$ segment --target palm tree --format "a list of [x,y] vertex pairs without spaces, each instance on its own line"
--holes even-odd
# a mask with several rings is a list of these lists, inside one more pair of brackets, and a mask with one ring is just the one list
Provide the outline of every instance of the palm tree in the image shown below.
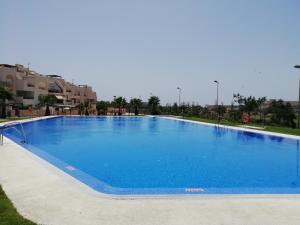
[[89,101],[85,101],[84,104],[85,111],[85,115],[88,116],[89,114],[89,110],[91,109],[91,105]]
[[42,106],[46,106],[45,116],[49,116],[50,114],[50,109],[49,107],[54,105],[57,101],[57,99],[55,95],[40,95],[39,98],[39,105]]
[[134,108],[134,111],[135,115],[139,115],[139,108],[140,108],[142,104],[142,100],[138,98],[134,98],[130,100],[130,106],[131,104]]
[[107,108],[109,107],[110,103],[106,101],[98,101],[96,105],[96,107],[98,115],[105,114],[106,116],[107,112]]
[[126,99],[122,97],[117,97],[119,98],[115,98],[113,102],[113,106],[114,104],[118,109],[118,115],[122,115],[122,108],[123,108],[125,107],[127,103]]
[[0,86],[0,93],[1,109],[1,118],[6,118],[6,100],[10,100],[13,99],[13,93],[9,90],[7,88],[3,87]]
[[257,101],[257,106],[259,113],[260,118],[260,122],[262,122],[262,120],[263,108],[262,108],[264,104],[266,101],[266,97],[261,97],[263,98],[258,98]]
[[160,106],[160,101],[159,97],[155,96],[151,96],[148,100],[148,104],[150,108],[150,111],[152,115],[157,115],[159,114],[158,110],[159,104]]
[[78,106],[80,115],[83,115],[85,111],[85,107],[84,103],[80,103]]

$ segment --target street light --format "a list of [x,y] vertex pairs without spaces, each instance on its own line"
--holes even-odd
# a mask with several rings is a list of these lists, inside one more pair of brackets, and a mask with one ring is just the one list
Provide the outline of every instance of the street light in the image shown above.
[[218,118],[218,122],[220,122],[220,118],[219,107],[219,81],[216,80],[213,82],[217,84],[217,103],[216,101],[217,108]]
[[[300,127],[300,77],[299,79],[299,90],[298,105],[298,123],[297,121],[298,125],[297,123],[298,130]],[[294,68],[299,69],[300,69],[300,65],[295,65]]]
[[178,106],[180,106],[181,101],[180,103],[181,97],[181,93],[182,89],[179,87],[177,87],[178,92],[179,91],[178,95],[179,93],[178,100]]
[[180,107],[181,101],[180,103],[181,97],[181,93],[182,89],[179,87],[177,87],[178,93],[178,108],[180,111]]

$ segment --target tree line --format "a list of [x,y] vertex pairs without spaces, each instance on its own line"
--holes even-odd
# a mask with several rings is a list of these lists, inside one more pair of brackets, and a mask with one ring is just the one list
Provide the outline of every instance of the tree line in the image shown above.
[[[220,105],[218,106],[202,106],[198,104],[182,103],[179,106],[177,103],[171,104],[161,105],[159,96],[151,96],[146,103],[139,98],[133,98],[128,101],[123,96],[115,97],[113,101],[98,101],[96,104],[97,115],[106,115],[109,108],[118,109],[113,111],[115,115],[122,115],[125,108],[128,113],[136,115],[142,114],[183,116],[188,117],[196,117],[210,119],[219,119],[237,122],[241,122],[242,113],[247,113],[252,118],[252,122],[257,123],[286,126],[296,128],[296,114],[291,104],[282,100],[274,100],[267,102],[266,97],[255,98],[254,96],[250,96],[246,97],[238,93],[233,95],[233,103],[229,106]],[[1,118],[6,118],[6,112],[7,100],[12,100],[14,96],[13,93],[6,88],[0,86],[0,100]],[[49,107],[54,106],[57,102],[55,95],[41,95],[39,98],[39,103],[37,107],[46,107],[45,115],[50,115],[50,111]],[[91,107],[91,102],[87,101],[77,105],[81,115],[89,115]]]
[[188,117],[196,117],[208,119],[216,119],[221,118],[222,120],[226,120],[234,122],[241,122],[242,114],[247,113],[251,119],[252,123],[286,126],[294,128],[296,127],[295,118],[296,120],[296,114],[291,104],[280,99],[268,101],[266,97],[261,97],[257,98],[253,96],[246,97],[238,93],[233,95],[233,101],[231,105],[227,106],[222,105],[216,106],[202,106],[198,104],[182,103],[179,106],[177,103],[171,104],[161,105],[160,100],[158,96],[151,96],[146,103],[138,98],[133,98],[128,103],[124,97],[117,97],[112,102],[106,101],[97,101],[97,109],[98,115],[102,115],[107,114],[108,107],[119,108],[118,115],[122,115],[121,108],[125,108],[127,112],[137,115],[141,112],[144,114],[160,115],[170,115]]
[[114,100],[110,102],[111,101],[99,101],[96,103],[96,107],[98,115],[105,115],[108,113],[108,109],[111,108],[117,109],[117,112],[115,111],[118,115],[122,115],[123,113],[122,109],[126,109],[127,113],[134,113],[132,114],[138,115],[142,112],[144,114],[146,114],[159,115],[161,111],[160,99],[156,96],[151,96],[146,103],[141,100],[143,99],[137,98],[132,98],[128,103],[125,97],[120,96],[115,98],[114,99]]

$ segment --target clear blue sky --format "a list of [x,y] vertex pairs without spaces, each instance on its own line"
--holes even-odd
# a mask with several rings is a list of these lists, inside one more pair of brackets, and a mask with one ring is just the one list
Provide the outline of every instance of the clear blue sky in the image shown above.
[[216,92],[213,80],[218,79],[221,84],[220,88],[221,102],[231,103],[233,92],[239,92],[244,95],[266,96],[270,98],[282,98],[288,100],[296,100],[298,95],[298,79],[300,72],[292,67],[296,64],[300,64],[300,1],[296,0],[203,0],[180,0],[120,0],[94,1],[54,0],[48,1],[28,0],[24,1],[0,0],[0,63],[23,64],[30,62],[33,70],[46,74],[61,74],[68,80],[74,79],[75,83],[92,85],[97,92],[99,99],[111,100],[113,95],[121,95],[127,98],[139,96],[146,100],[151,93],[160,97],[163,103],[177,101],[177,85],[183,88],[183,100],[203,104],[214,104]]

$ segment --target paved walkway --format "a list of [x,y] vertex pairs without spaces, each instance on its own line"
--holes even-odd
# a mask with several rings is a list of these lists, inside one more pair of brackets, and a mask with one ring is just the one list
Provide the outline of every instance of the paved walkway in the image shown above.
[[27,218],[40,224],[47,225],[141,225],[239,225],[295,225],[300,224],[300,196],[295,195],[265,196],[244,195],[228,196],[204,196],[156,198],[113,197],[101,194],[95,191],[14,143],[6,139],[4,145],[0,147],[0,183],[8,196],[13,202],[19,212]]

